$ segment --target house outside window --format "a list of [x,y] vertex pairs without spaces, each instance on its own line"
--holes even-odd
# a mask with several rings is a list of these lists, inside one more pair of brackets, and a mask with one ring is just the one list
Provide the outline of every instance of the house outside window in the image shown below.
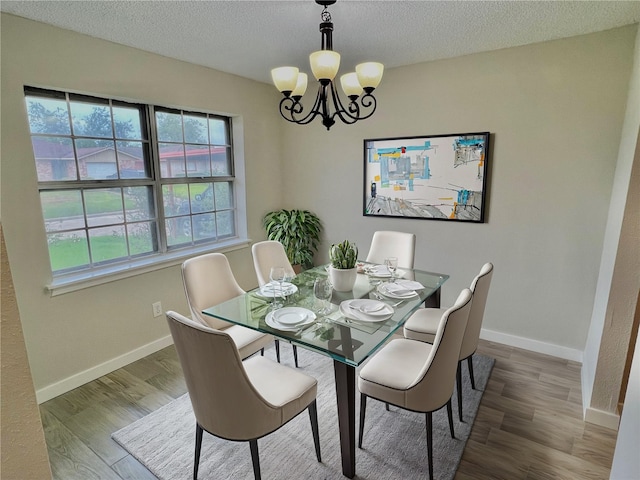
[[56,91],[25,87],[25,97],[53,277],[120,266],[128,268],[139,259],[151,259],[205,245],[215,245],[237,237],[236,183],[230,118],[203,112],[193,112]]

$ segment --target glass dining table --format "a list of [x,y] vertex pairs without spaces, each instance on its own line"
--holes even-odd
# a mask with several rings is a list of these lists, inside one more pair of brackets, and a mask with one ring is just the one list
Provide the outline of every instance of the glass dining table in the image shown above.
[[[308,309],[316,313],[316,321],[303,325],[298,329],[282,330],[269,326],[267,316],[272,309],[273,299],[258,288],[222,303],[203,310],[203,314],[272,335],[296,345],[333,358],[343,476],[353,478],[355,474],[356,369],[391,337],[420,305],[439,308],[441,287],[450,276],[444,274],[412,269],[398,269],[396,273],[396,283],[405,280],[419,283],[424,288],[416,288],[414,296],[396,298],[384,286],[388,286],[389,278],[358,273],[353,291],[345,292],[333,291],[331,299],[331,312],[320,315],[320,303],[314,296],[314,283],[316,278],[328,276],[327,266],[320,266],[302,272],[290,281],[294,286],[283,292],[294,292],[284,298],[284,306]],[[345,301],[353,299],[377,299],[390,306],[390,316],[382,321],[362,321],[345,310]]]

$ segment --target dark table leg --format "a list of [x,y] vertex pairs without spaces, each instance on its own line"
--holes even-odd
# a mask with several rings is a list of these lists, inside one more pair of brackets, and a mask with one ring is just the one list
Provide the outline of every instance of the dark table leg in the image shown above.
[[341,450],[343,475],[352,479],[355,475],[355,419],[356,415],[355,408],[355,375],[356,371],[355,367],[348,365],[337,360],[334,360],[334,368],[336,391]]
[[440,308],[441,302],[440,304],[441,294],[441,289],[440,287],[435,291],[430,296],[426,298],[424,304],[426,309],[427,308]]

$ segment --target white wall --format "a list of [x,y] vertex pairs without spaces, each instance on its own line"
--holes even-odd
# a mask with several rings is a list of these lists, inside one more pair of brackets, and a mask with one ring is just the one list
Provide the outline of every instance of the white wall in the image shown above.
[[[243,123],[249,229],[249,236],[255,239],[265,238],[259,219],[268,208],[280,207],[282,200],[279,186],[281,124],[275,120],[274,109],[279,93],[267,85],[8,15],[2,13],[2,92],[2,219],[33,378],[40,401],[92,379],[169,343],[169,334],[165,319],[152,317],[151,302],[161,301],[164,309],[187,313],[179,266],[172,267],[51,298],[45,290],[51,275],[23,94],[23,85],[62,89],[156,104],[231,114]],[[240,284],[246,288],[257,285],[248,247],[228,254]]]
[[[313,209],[327,225],[322,257],[326,259],[326,245],[347,238],[354,241],[366,253],[372,232],[383,228],[414,232],[417,236],[416,266],[452,275],[444,287],[443,303],[453,302],[458,292],[468,284],[484,262],[492,261],[496,268],[484,320],[485,336],[579,361],[588,333],[630,77],[636,26],[601,33],[388,70],[378,91],[379,111],[370,119],[352,126],[335,125],[329,133],[318,123],[308,126],[286,125],[286,206]],[[488,221],[483,225],[436,221],[362,217],[363,139],[467,132],[491,131]]]
[[[638,208],[640,198],[640,33],[636,38],[633,72],[630,79],[624,124],[619,146],[613,193],[610,200],[604,244],[600,261],[600,268],[588,339],[585,350],[582,374],[583,398],[585,417],[606,420],[605,412],[615,412],[617,404],[632,323],[640,280],[640,213]],[[609,419],[615,428],[617,421],[617,416]]]

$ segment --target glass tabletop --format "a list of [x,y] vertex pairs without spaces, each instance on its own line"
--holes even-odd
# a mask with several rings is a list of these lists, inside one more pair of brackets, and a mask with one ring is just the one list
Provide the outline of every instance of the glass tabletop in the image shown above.
[[[436,294],[449,275],[412,269],[398,269],[396,282],[415,281],[425,288],[415,289],[416,295],[406,298],[391,298],[393,292],[388,291],[388,279],[358,273],[354,290],[347,292],[333,291],[331,301],[331,313],[318,314],[322,306],[314,296],[313,287],[316,278],[328,276],[326,266],[320,266],[302,272],[290,281],[296,286],[285,289],[285,294],[294,291],[281,300],[285,307],[299,307],[313,311],[316,316],[315,320],[290,331],[275,329],[267,323],[266,316],[273,310],[272,299],[258,288],[220,304],[203,310],[203,314],[260,331],[330,356],[334,359],[353,366],[358,366],[382,345],[409,317],[427,298]],[[391,317],[381,321],[363,321],[355,315],[345,315],[347,306],[339,307],[342,302],[353,299],[373,299],[381,301],[393,310]]]

